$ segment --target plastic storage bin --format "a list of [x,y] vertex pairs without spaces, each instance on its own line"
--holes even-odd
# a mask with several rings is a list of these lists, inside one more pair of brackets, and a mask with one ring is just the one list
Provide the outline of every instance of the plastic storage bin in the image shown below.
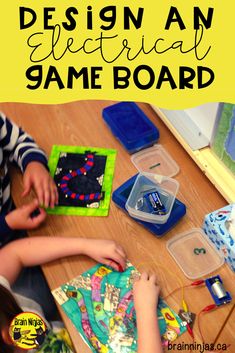
[[[133,218],[134,220],[143,226],[157,237],[161,237],[167,232],[185,215],[186,211],[186,206],[182,202],[177,199],[176,198],[169,218],[166,223],[162,224],[152,223],[142,221],[136,218]],[[126,202],[129,196],[138,174],[130,178],[117,189],[113,192],[112,197],[113,202],[119,207],[123,210],[129,215],[125,207]]]
[[[178,181],[172,178],[161,176],[155,174],[142,172],[138,175],[128,198],[126,204],[126,208],[128,212],[132,217],[137,218],[143,221],[148,222],[161,224],[165,223],[168,219],[170,215],[175,199],[179,186]],[[164,205],[166,210],[165,214],[156,214],[152,212],[148,205],[145,201],[145,196],[153,192],[157,192],[163,205]]]
[[114,135],[122,144],[129,153],[133,153],[137,151],[150,146],[157,142],[159,136],[159,132],[155,125],[151,121],[144,113],[135,103],[131,102],[121,102],[116,104],[109,106],[103,109],[103,118],[111,130]]

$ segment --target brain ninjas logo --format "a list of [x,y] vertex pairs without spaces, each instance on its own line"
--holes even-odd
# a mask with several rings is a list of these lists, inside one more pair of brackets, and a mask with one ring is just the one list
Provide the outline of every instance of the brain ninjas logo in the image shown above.
[[14,345],[22,349],[28,350],[30,349],[37,348],[43,343],[47,333],[47,328],[42,318],[38,315],[34,313],[30,312],[24,312],[17,315],[12,321],[9,329],[9,333]]

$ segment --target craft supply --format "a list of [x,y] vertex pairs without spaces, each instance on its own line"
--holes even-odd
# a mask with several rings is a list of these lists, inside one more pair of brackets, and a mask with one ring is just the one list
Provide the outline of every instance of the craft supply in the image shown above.
[[185,312],[184,310],[180,309],[178,314],[181,319],[189,324],[190,328],[193,329],[193,326],[196,318],[196,314],[191,312],[192,311],[189,311]]
[[107,259],[111,262],[110,263],[114,262],[118,267],[118,271],[120,272],[124,272],[124,270],[121,265],[114,260],[110,258]]
[[[211,288],[210,288],[213,284],[219,280],[222,284],[222,280],[219,275],[205,280],[197,280],[188,285],[183,286],[182,280],[178,277],[171,271],[167,268],[159,263],[158,264],[155,259],[152,262],[148,261],[140,263],[139,265],[145,265],[149,263],[154,263],[157,267],[161,268],[173,277],[177,281],[180,283],[180,287],[176,288],[171,292],[164,297],[165,300],[177,291],[180,290],[182,291],[182,303],[183,307],[187,310],[186,313],[182,308],[179,312],[179,316],[182,320],[189,334],[194,341],[194,336],[192,328],[195,320],[196,316],[195,314],[188,311],[188,306],[187,305],[184,298],[184,289],[187,288],[200,286],[206,284],[206,285],[211,293]],[[198,318],[198,324],[199,332],[203,342],[204,340],[200,323],[200,317],[202,313],[207,313],[217,308],[218,305],[229,303],[232,299],[230,294],[226,291],[226,301],[225,297],[221,298],[221,303],[211,304],[206,306],[197,314]],[[213,295],[213,291],[211,294]],[[192,350],[189,351],[192,352]],[[214,352],[216,351],[211,351]]]
[[[39,208],[37,208],[30,214],[30,218],[33,218],[31,219],[35,218],[41,214],[39,213],[41,213]],[[40,207],[41,209],[41,206]]]
[[192,330],[189,324],[187,323],[186,322],[186,327],[188,332],[193,339],[194,339],[194,335]]
[[165,215],[166,213],[166,209],[161,200],[159,193],[156,191],[154,192],[148,193],[143,196],[144,200],[146,200],[147,206],[150,212],[156,214],[161,215]]
[[[99,264],[81,275],[53,291],[54,296],[65,312],[72,321],[79,332],[93,352],[136,352],[137,348],[136,339],[137,341],[136,317],[134,308],[132,288],[133,288],[133,282],[139,273],[137,269],[128,262],[125,271],[121,273],[113,270],[111,267]],[[163,344],[167,345],[169,340],[173,341],[187,329],[177,314],[159,297],[157,313],[159,328]],[[71,296],[71,291],[77,295]]]
[[75,215],[96,216],[106,216],[108,215],[112,186],[112,181],[114,170],[116,154],[116,150],[102,148],[75,146],[60,146],[54,145],[49,160],[49,168],[57,186],[59,197],[59,202],[54,209],[47,209],[48,213],[55,214]]
[[206,249],[204,248],[194,248],[194,253],[195,255],[206,254]]
[[149,167],[149,169],[154,169],[156,167],[160,166],[160,163],[157,163]]
[[184,311],[187,312],[188,312],[188,308],[186,303],[184,299],[182,301],[182,306]]
[[124,270],[120,264],[116,264],[118,265],[118,271],[120,272],[124,272]]
[[223,283],[221,277],[219,275],[206,279],[205,283],[216,305],[219,306],[231,302],[232,298],[229,292],[226,291],[223,285]]
[[144,204],[144,200],[142,196],[139,200],[138,198],[135,208],[137,210],[141,210],[142,209]]
[[211,287],[215,295],[220,299],[226,297],[226,292],[222,284],[223,283],[220,283],[217,279],[212,285]]

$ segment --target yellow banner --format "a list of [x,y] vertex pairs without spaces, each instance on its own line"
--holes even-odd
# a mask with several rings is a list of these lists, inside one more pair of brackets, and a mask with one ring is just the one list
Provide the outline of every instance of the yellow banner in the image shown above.
[[28,0],[15,1],[11,0],[2,5],[0,22],[1,38],[1,78],[0,101],[5,102],[9,101],[35,103],[61,103],[87,99],[97,99],[139,101],[148,102],[163,108],[178,109],[195,106],[203,103],[221,101],[235,103],[234,34],[234,22],[235,2],[231,0],[217,1],[200,0],[196,1],[145,0],[113,1],[100,1],[88,0],[84,1],[72,0],[68,1]]

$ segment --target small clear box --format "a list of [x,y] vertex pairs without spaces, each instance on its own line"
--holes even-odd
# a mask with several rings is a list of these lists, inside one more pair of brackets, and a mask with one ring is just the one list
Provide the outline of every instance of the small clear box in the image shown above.
[[[139,173],[128,198],[125,206],[128,212],[132,217],[148,222],[161,224],[166,223],[170,215],[175,199],[179,187],[179,183],[174,179],[168,177],[162,176],[156,174],[143,172]],[[150,193],[155,193],[153,192],[157,192],[161,201],[164,206],[166,211],[165,214],[157,214],[152,212],[146,204],[144,197]]]
[[181,269],[187,278],[194,280],[205,276],[214,271],[223,265],[224,261],[223,257],[214,247],[207,239],[205,234],[202,229],[198,228],[194,228],[189,231],[185,232],[174,237],[168,241],[166,245],[169,252]]
[[157,144],[152,147],[143,150],[132,155],[131,160],[132,162],[139,171],[142,172],[152,173],[169,177],[173,177],[178,174],[179,170],[179,166],[177,164],[170,155],[164,148],[161,144]]

